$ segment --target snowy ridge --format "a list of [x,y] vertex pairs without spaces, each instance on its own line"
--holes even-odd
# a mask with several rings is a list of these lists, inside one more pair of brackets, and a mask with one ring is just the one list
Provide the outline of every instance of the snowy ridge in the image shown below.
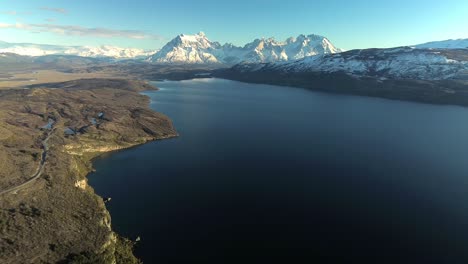
[[322,72],[328,73],[342,72],[355,77],[373,77],[395,79],[415,79],[434,80],[449,79],[468,72],[468,51],[461,57],[457,58],[451,54],[440,50],[435,50],[415,49],[408,47],[401,47],[403,48],[379,49],[355,50],[337,54],[324,55],[309,57],[292,62],[288,62],[267,64],[240,64],[234,67],[236,71],[242,72],[275,71],[285,73]]
[[300,59],[309,56],[338,53],[342,51],[334,46],[327,38],[316,35],[301,35],[296,38],[290,38],[283,42],[279,42],[272,38],[264,39],[257,39],[243,47],[238,47],[231,44],[226,44],[222,45],[218,42],[211,42],[203,32],[196,35],[179,35],[168,43],[158,52],[148,59],[150,62],[161,63],[187,63],[191,64],[204,63],[216,63],[235,64],[241,62],[250,62],[254,63],[267,62],[288,61]]
[[416,45],[413,47],[418,48],[439,49],[468,49],[468,39],[450,39],[452,40],[436,41],[430,42],[422,44]]
[[155,51],[146,51],[141,49],[129,48],[123,48],[111,46],[102,46],[98,47],[84,46],[69,46],[47,45],[24,43],[12,43],[0,42],[0,53],[14,53],[19,55],[28,56],[62,55],[73,55],[85,57],[111,57],[116,59],[133,58],[145,58],[155,53]]

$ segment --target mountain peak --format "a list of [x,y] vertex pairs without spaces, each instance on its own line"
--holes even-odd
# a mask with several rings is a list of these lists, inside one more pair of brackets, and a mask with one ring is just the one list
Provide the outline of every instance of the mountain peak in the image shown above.
[[319,40],[325,39],[327,38],[321,35],[313,34],[311,34],[306,37],[310,39]]
[[[211,46],[212,43],[211,42],[206,36],[203,32],[199,32],[199,33],[194,35],[182,34],[178,35],[175,39],[174,38],[171,42],[183,43],[189,45],[194,45],[197,43],[205,47]],[[174,44],[172,45],[176,45],[178,44]]]
[[152,62],[165,63],[218,63],[217,58],[212,53],[213,50],[221,49],[221,45],[219,43],[210,41],[202,31],[197,34],[193,35],[180,34],[168,43],[158,52],[148,59]]
[[150,58],[150,61],[161,63],[218,63],[235,64],[241,62],[270,62],[295,60],[314,55],[336,53],[342,51],[334,46],[329,40],[324,37],[317,35],[300,35],[296,38],[292,37],[283,42],[275,40],[273,37],[267,38],[258,38],[242,47],[238,47],[231,44],[226,44],[222,45],[217,42],[213,42],[208,39],[203,31],[195,35],[189,35],[181,34],[175,39],[164,46],[160,51]]

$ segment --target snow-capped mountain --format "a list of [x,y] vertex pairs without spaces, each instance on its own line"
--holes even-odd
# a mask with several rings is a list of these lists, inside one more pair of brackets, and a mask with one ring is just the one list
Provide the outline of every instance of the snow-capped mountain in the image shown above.
[[159,51],[148,60],[157,63],[189,63],[193,64],[202,63],[214,63],[235,64],[241,62],[253,62],[257,63],[264,62],[289,61],[320,54],[331,54],[341,52],[341,50],[335,47],[327,38],[316,35],[301,35],[296,38],[290,38],[283,42],[279,42],[272,38],[266,39],[257,39],[243,47],[238,47],[231,44],[226,44],[222,45],[218,42],[214,42],[209,40],[203,32],[196,35],[179,35],[168,43]]
[[146,51],[141,49],[129,48],[123,48],[111,46],[102,46],[98,47],[84,46],[69,46],[47,45],[27,43],[14,43],[0,42],[0,53],[14,53],[19,55],[30,56],[60,55],[72,55],[86,57],[111,57],[116,59],[135,58],[145,58],[155,53],[155,51]]
[[249,64],[245,63],[239,64],[233,67],[233,71],[240,73],[265,72],[266,71],[271,72],[292,74],[312,72],[329,73],[341,72],[354,77],[376,77],[382,79],[407,79],[438,80],[449,79],[468,74],[468,50],[465,52],[458,50],[441,50],[416,49],[409,47],[399,47],[401,48],[354,50],[341,53],[307,57],[297,61],[291,62],[260,64]]
[[435,41],[417,45],[413,46],[416,48],[420,48],[439,49],[462,49],[464,48],[468,49],[468,39],[452,39],[448,40],[440,41]]
[[168,43],[160,50],[149,59],[151,62],[166,63],[219,63],[218,58],[215,57],[214,53],[222,47],[218,42],[212,42],[202,33],[195,35],[179,35]]

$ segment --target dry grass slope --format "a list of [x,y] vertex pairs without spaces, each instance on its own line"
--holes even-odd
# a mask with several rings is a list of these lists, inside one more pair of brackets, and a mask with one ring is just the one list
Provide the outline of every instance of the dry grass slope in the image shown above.
[[[38,180],[18,192],[3,194],[0,200],[0,263],[54,263],[97,256],[105,263],[111,263],[117,259],[117,263],[136,263],[136,259],[128,255],[129,243],[123,243],[112,230],[110,224],[110,217],[101,198],[96,195],[91,187],[86,184],[86,176],[91,169],[91,159],[101,153],[112,150],[126,148],[152,140],[172,137],[177,135],[169,119],[164,115],[151,111],[148,107],[149,99],[136,92],[151,88],[144,82],[119,80],[92,79],[52,84],[45,84],[28,89],[6,90],[0,91],[0,190],[26,181],[36,170],[40,158],[41,144],[46,132],[40,129],[51,119],[56,120],[53,134],[49,141],[49,152],[43,174]],[[76,131],[76,135],[68,135],[64,133],[67,128]]]

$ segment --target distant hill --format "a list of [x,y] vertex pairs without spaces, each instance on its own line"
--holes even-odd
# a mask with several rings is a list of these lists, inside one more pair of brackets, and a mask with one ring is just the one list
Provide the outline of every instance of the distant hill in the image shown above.
[[291,62],[261,63],[241,63],[229,69],[221,69],[214,72],[214,76],[218,77],[246,82],[290,86],[298,87],[326,92],[350,94],[441,104],[451,104],[468,106],[468,49],[417,49],[410,47],[399,47],[401,48],[353,50],[337,54],[331,54],[314,56]]
[[468,50],[447,50],[441,49],[437,50],[417,49],[409,47],[400,47],[398,48],[353,50],[337,54],[330,54],[303,58],[303,59],[291,62],[269,63],[265,64],[251,63],[242,63],[233,67],[231,71],[240,74],[246,74],[266,72],[275,73],[282,76],[315,72],[324,73],[342,73],[354,78],[363,78],[368,77],[382,79],[405,79],[438,80],[451,79],[468,73]]

